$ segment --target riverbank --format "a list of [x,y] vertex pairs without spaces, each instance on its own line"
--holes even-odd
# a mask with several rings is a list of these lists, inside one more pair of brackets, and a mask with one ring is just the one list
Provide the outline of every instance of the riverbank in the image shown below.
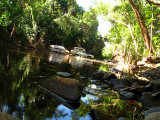
[[[112,60],[105,61],[99,60],[91,60],[95,63],[100,63],[108,65],[110,65],[114,68],[115,71],[112,70],[112,72],[117,73],[118,71],[134,75],[136,77],[139,79],[149,81],[153,79],[158,79],[156,78],[151,78],[148,76],[153,76],[155,75],[159,77],[160,72],[156,70],[159,69],[160,65],[160,58],[158,57],[147,57],[145,58],[140,61],[136,62],[136,64],[123,63],[122,61]],[[148,73],[146,72],[149,71],[150,73],[150,75],[143,75]]]
[[[135,75],[135,78],[119,78],[121,79],[110,77],[115,75],[107,72],[101,71],[99,71],[95,72],[92,76],[96,79],[101,81],[108,85],[108,87],[112,90],[117,91],[118,94],[121,101],[122,100],[127,101],[134,106],[138,106],[137,107],[134,112],[137,111],[140,113],[134,115],[136,116],[135,118],[136,120],[137,115],[139,116],[138,120],[153,120],[157,119],[160,112],[160,108],[159,110],[160,104],[160,92],[159,94],[160,88],[160,81],[159,83],[160,77],[160,59],[158,58],[148,58],[144,60],[138,62],[138,64],[134,66],[130,66],[132,69],[133,75]],[[119,118],[115,120],[129,120],[129,118],[124,115],[123,115]],[[94,109],[94,114],[98,114],[96,117],[97,117],[103,118],[103,114],[102,117],[100,114],[100,117],[97,111],[101,110],[99,109]],[[119,71],[117,69],[113,68],[111,68],[115,71]],[[104,118],[106,114],[103,111],[104,116]],[[116,64],[116,66],[119,66],[119,64]],[[124,73],[123,71],[120,72]],[[117,104],[117,102],[114,103]],[[132,110],[129,111],[132,112]],[[134,118],[133,116],[132,120]],[[145,111],[145,115],[144,113]]]

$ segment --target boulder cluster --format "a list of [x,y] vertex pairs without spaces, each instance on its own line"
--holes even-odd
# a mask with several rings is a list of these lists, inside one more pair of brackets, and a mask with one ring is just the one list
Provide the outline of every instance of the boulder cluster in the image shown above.
[[[115,91],[119,94],[119,98],[123,100],[131,100],[141,102],[143,106],[151,108],[145,112],[145,120],[151,120],[156,116],[155,120],[159,117],[160,109],[160,83],[160,79],[157,74],[157,70],[151,71],[147,71],[142,74],[148,77],[152,72],[156,75],[157,75],[156,79],[150,81],[146,81],[135,78],[126,78],[118,79],[116,75],[117,74],[115,74],[111,72],[105,72],[101,70],[93,73],[91,78],[96,84],[101,83],[100,86],[106,88],[106,87],[111,89]],[[77,103],[79,103],[82,92],[85,92],[93,95],[97,93],[96,92],[100,93],[101,92],[96,90],[98,89],[92,89],[97,86],[93,84],[91,88],[87,87],[83,88],[82,84],[77,80],[72,78],[67,78],[65,77],[70,77],[70,74],[66,73],[59,72],[57,74],[65,78],[58,77],[54,78],[49,78],[43,81],[40,85],[43,88],[51,93],[55,93],[55,94],[60,97],[58,99],[64,100],[64,102],[68,107],[68,102],[71,109],[75,109],[79,107],[79,104],[75,105]],[[97,110],[94,110],[93,114],[97,117],[99,112],[99,110],[97,114]],[[117,73],[126,74],[120,71],[116,71],[116,73]],[[125,120],[125,118],[118,118],[118,120]],[[101,94],[105,95],[105,91]]]
[[109,72],[105,72],[101,70],[102,71],[98,71],[92,74],[93,78],[93,79],[97,79],[105,83],[106,84],[112,89],[119,92],[119,98],[125,100],[135,100],[141,102],[143,105],[151,107],[160,106],[160,79],[158,80],[159,79],[152,81],[148,81],[140,80],[136,78],[128,78],[118,79],[114,73]]

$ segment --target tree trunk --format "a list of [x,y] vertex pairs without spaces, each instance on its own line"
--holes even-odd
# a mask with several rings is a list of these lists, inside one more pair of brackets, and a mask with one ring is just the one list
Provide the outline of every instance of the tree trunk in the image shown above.
[[140,13],[137,5],[136,4],[135,0],[129,0],[130,3],[135,14],[137,18],[137,20],[141,29],[141,30],[144,40],[146,48],[152,53],[155,53],[155,49],[154,48],[151,40],[150,39],[149,33],[147,28],[143,22],[143,19],[141,13]]

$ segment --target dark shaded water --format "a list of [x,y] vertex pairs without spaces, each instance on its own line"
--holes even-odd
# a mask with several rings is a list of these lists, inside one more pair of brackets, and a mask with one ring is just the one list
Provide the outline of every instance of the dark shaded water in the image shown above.
[[96,64],[92,63],[92,61],[87,60],[76,57],[71,57],[54,53],[44,52],[42,51],[30,50],[5,46],[1,46],[0,49],[0,81],[0,112],[5,112],[13,115],[22,120],[81,120],[89,120],[93,118],[88,114],[90,110],[89,104],[93,104],[91,103],[98,98],[98,96],[84,93],[83,94],[80,100],[80,105],[76,109],[74,105],[69,107],[60,100],[53,96],[49,94],[44,90],[39,87],[39,83],[45,79],[56,76],[58,72],[65,72],[70,73],[72,78],[74,78],[78,80],[82,83],[83,87],[91,86],[95,87],[101,87],[101,85],[97,86],[93,84],[90,78],[93,72],[97,71],[99,69],[103,69],[108,70],[108,66],[104,65]]

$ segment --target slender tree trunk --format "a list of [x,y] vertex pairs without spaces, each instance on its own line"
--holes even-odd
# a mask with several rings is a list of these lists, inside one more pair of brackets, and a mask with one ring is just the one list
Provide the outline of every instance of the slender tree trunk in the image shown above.
[[7,67],[8,67],[10,62],[9,61],[9,52],[7,52]]
[[151,41],[150,42],[150,38],[149,33],[147,28],[143,22],[143,19],[141,13],[140,14],[139,9],[137,5],[136,4],[135,0],[129,0],[130,3],[135,14],[137,18],[137,20],[141,29],[141,30],[144,40],[146,48],[152,53],[155,53],[155,50]]
[[131,36],[133,40],[135,46],[135,50],[137,54],[138,55],[139,55],[138,50],[138,46],[134,36],[132,31],[130,23],[128,24],[130,25],[127,25],[130,31]]
[[[150,39],[151,39],[150,41],[152,42],[152,37],[153,37],[153,29],[152,28],[153,27],[153,21],[151,22],[151,34],[150,37],[151,37]],[[153,7],[152,7],[152,20],[153,20]],[[150,46],[150,49],[151,49],[151,46]],[[151,44],[150,44],[151,45]],[[150,53],[149,53],[150,54]]]
[[12,30],[10,34],[10,38],[11,38],[14,32],[16,25],[15,27],[15,22],[12,28]]

